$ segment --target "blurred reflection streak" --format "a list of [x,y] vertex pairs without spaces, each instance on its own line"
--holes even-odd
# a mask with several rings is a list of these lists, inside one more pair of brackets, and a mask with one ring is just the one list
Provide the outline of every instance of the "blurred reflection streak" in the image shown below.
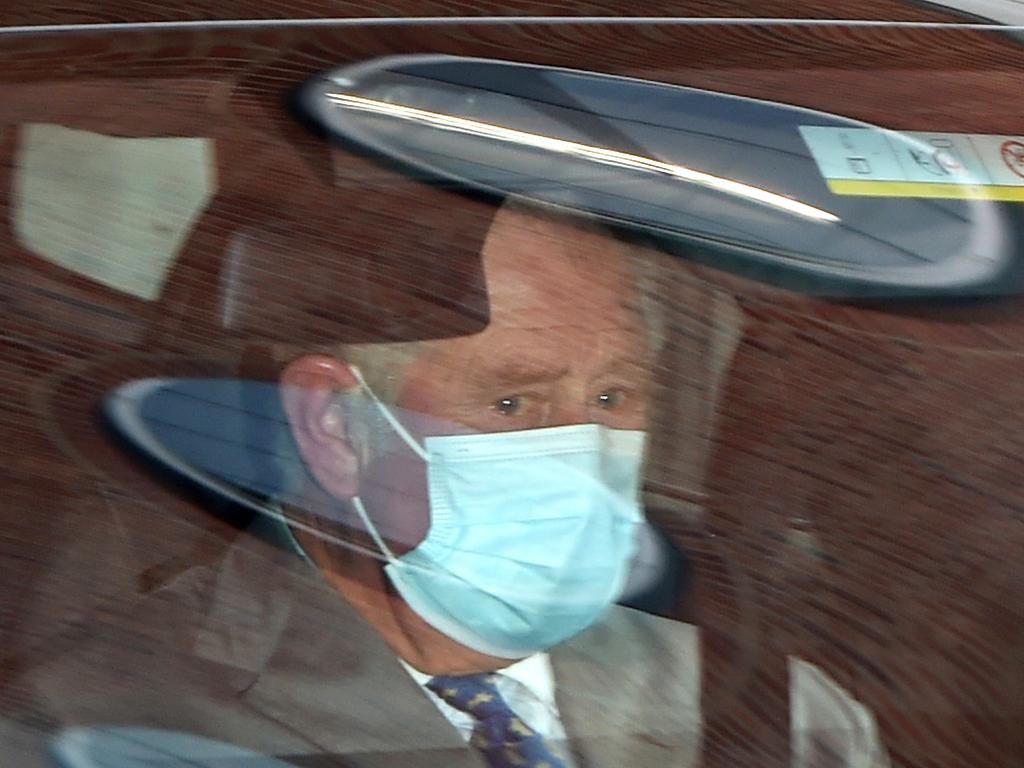
[[602,164],[671,177],[774,208],[787,213],[814,221],[832,224],[840,221],[839,217],[829,212],[779,194],[737,181],[720,177],[684,166],[637,155],[518,130],[479,121],[343,93],[327,93],[327,99],[338,106],[353,110],[385,115],[442,129],[569,155]]

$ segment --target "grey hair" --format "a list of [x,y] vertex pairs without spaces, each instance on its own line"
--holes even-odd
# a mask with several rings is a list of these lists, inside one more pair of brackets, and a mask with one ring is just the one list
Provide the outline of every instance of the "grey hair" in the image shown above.
[[421,354],[425,341],[378,344],[347,345],[340,350],[340,357],[351,367],[356,367],[373,396],[359,388],[335,394],[335,404],[345,412],[349,441],[358,455],[360,466],[366,466],[373,454],[388,453],[399,438],[374,401],[374,396],[385,407],[392,408],[400,396],[406,368]]

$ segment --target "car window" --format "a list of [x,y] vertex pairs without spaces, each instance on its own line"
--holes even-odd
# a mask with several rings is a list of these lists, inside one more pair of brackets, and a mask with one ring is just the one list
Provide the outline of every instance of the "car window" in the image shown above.
[[392,19],[0,32],[3,365],[3,532],[0,536],[0,749],[10,765],[71,768],[120,765],[601,766],[1015,766],[1022,756],[1020,567],[1021,255],[1024,176],[1019,33],[933,6],[877,3],[848,13],[916,24],[690,19]]

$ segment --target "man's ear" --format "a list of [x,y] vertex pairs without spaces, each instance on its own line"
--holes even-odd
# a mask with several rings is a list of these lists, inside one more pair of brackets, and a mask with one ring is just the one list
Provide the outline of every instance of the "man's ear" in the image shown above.
[[339,499],[348,499],[358,493],[359,477],[358,455],[348,436],[351,425],[347,423],[347,416],[338,402],[337,394],[350,391],[359,386],[349,367],[340,360],[323,355],[308,355],[292,361],[283,371],[280,378],[282,403],[294,438],[309,470],[323,488]]

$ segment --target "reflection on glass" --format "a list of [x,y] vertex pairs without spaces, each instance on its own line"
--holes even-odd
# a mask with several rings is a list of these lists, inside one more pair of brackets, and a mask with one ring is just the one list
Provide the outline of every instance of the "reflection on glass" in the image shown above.
[[351,109],[387,115],[438,128],[536,148],[586,159],[596,163],[659,174],[772,207],[786,213],[821,222],[836,222],[840,219],[829,212],[748,184],[717,176],[678,164],[662,162],[653,158],[630,154],[601,147],[577,143],[486,123],[342,93],[331,93],[326,96],[335,104]]
[[[956,143],[937,135],[924,140],[833,114],[721,93],[593,73],[488,60],[422,55],[373,60],[327,72],[308,82],[298,103],[324,129],[442,181],[505,194],[514,193],[566,207],[579,207],[654,235],[680,255],[791,288],[837,296],[930,295],[998,290],[1012,263],[1012,242],[1004,213],[988,195],[978,195],[976,168],[954,169]],[[841,145],[855,135],[885,142],[894,162],[920,166],[923,182],[864,186],[859,174],[878,171],[878,158],[861,148],[822,153],[825,142]],[[944,172],[943,199],[935,199],[935,171]],[[836,162],[855,179],[835,175]]]
[[14,186],[14,229],[23,246],[46,260],[134,297],[150,300],[157,298],[176,256],[196,220],[217,190],[213,141],[203,138],[120,138],[38,122],[21,126]]

